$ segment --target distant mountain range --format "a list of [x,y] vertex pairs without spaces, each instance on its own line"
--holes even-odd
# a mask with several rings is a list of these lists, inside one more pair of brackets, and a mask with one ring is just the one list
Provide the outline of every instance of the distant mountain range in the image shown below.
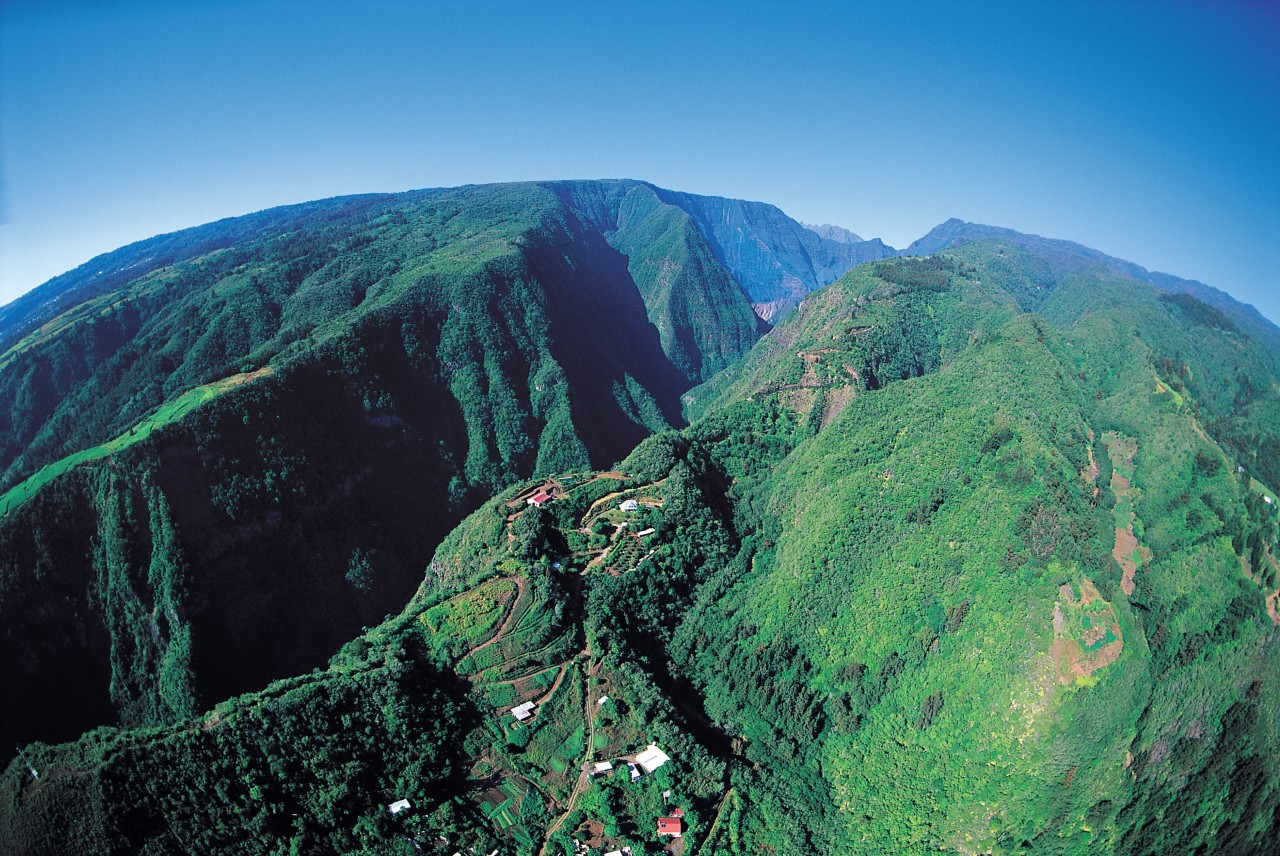
[[1280,331],[1252,308],[1207,285],[1147,270],[1076,244],[949,219],[902,252],[835,226],[803,226],[769,204],[701,196],[623,180],[520,183],[356,196],[279,208],[150,239],[105,254],[0,309],[0,748],[0,851],[21,853],[308,852],[661,853],[677,831],[683,853],[1272,853],[1280,823],[1280,525]]

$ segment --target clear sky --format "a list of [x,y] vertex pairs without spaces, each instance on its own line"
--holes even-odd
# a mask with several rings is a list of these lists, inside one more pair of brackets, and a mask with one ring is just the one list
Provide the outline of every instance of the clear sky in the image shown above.
[[1006,2],[532,2],[331,2],[327,0],[0,0],[0,304],[97,254],[152,235],[281,204],[350,193],[527,179],[632,177],[691,192],[769,201],[803,222],[830,222],[902,247],[950,216],[1076,241],[1146,266],[1216,285],[1280,321],[1280,8],[1266,0]]

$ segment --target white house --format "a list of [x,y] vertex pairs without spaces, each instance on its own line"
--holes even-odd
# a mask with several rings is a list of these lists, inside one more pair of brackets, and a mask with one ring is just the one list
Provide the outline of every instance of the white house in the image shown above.
[[663,752],[655,744],[651,744],[648,748],[635,756],[635,763],[641,767],[645,773],[651,773],[670,760],[670,757]]
[[532,712],[536,706],[535,702],[530,701],[512,708],[510,711],[517,721],[524,721],[528,719],[532,716]]
[[599,762],[594,765],[594,774],[600,774],[609,772],[613,770],[613,766],[611,762],[605,761],[603,762]]
[[610,700],[609,696],[605,695],[598,699],[597,704],[602,706]]
[[412,803],[407,799],[402,799],[388,805],[388,811],[393,815],[397,814],[402,811],[410,808]]
[[638,510],[638,502],[634,499],[628,499],[621,502],[620,509],[624,512],[632,512]]

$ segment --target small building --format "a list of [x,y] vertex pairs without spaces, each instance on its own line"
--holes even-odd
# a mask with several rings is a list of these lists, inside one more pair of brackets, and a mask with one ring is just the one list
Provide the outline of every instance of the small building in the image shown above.
[[636,765],[631,762],[627,762],[627,765],[630,775],[631,782],[641,778],[641,774]]
[[677,808],[672,811],[671,816],[675,818],[680,818],[681,820],[684,816],[684,812],[682,808]]
[[601,706],[608,702],[610,700],[609,696],[605,695],[598,699],[597,704]]
[[541,506],[552,499],[551,495],[545,491],[540,490],[531,497],[526,500],[528,505]]
[[648,748],[635,756],[635,763],[641,767],[645,773],[652,773],[670,760],[670,757],[663,752],[655,744],[651,744]]
[[390,814],[395,815],[410,808],[412,803],[407,799],[402,799],[388,805],[388,810]]
[[1268,504],[1272,504],[1273,500],[1270,496],[1264,496],[1264,502]]
[[598,775],[601,774],[611,772],[614,768],[611,762],[605,761],[603,762],[599,762],[594,765],[594,774]]
[[605,856],[623,856],[622,851],[618,850],[614,850],[608,852],[603,855]]
[[680,817],[660,817],[658,820],[658,827],[657,832],[659,836],[682,837],[683,823]]
[[535,702],[529,701],[513,708],[509,711],[517,720],[522,722],[532,717],[532,712],[536,706]]
[[624,512],[632,512],[638,510],[638,502],[634,499],[628,499],[621,502],[620,509]]
[[636,533],[637,537],[645,537],[652,534],[656,531],[655,528],[650,527]]

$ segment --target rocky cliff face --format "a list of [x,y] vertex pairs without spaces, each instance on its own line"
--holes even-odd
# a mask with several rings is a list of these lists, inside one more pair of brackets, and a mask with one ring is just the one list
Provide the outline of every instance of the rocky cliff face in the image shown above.
[[780,316],[800,302],[806,294],[832,282],[849,269],[859,264],[895,255],[897,251],[877,239],[853,242],[824,237],[800,224],[771,204],[659,191],[661,198],[688,211],[719,258],[734,274],[761,316],[769,318]]
[[897,251],[877,239],[863,240],[853,233],[838,227],[816,227],[824,233],[799,223],[771,204],[670,191],[641,182],[622,180],[618,181],[562,182],[554,184],[572,205],[608,235],[628,225],[619,219],[624,199],[641,187],[662,203],[685,214],[700,233],[716,260],[733,276],[761,318],[769,323],[789,311],[808,293],[829,284],[855,265],[896,255]]

